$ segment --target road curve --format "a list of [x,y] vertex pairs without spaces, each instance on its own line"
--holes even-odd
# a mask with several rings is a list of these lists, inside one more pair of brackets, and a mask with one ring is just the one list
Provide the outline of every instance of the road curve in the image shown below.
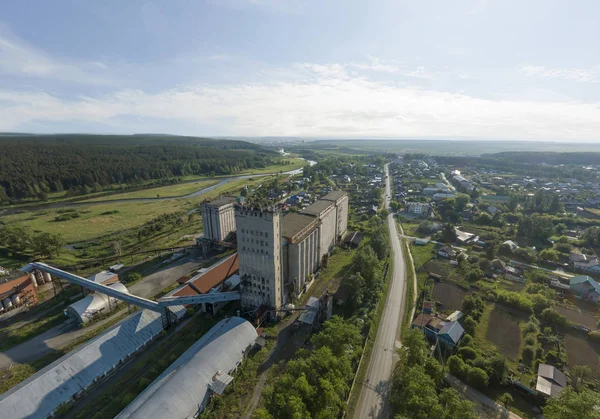
[[[361,384],[360,394],[354,413],[354,418],[358,419],[371,418],[385,418],[389,416],[387,401],[391,384],[391,378],[394,366],[397,361],[396,349],[400,347],[399,334],[402,314],[404,310],[404,303],[407,278],[406,269],[400,241],[393,215],[389,213],[388,220],[388,226],[390,234],[392,256],[394,261],[392,276],[387,297],[375,342],[364,380]],[[385,167],[386,183],[385,207],[389,208],[390,182],[388,164]]]

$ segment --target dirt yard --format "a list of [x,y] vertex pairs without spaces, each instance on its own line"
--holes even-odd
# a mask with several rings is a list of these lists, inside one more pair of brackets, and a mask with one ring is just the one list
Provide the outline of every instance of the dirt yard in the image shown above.
[[486,338],[498,348],[499,352],[514,360],[518,359],[520,354],[519,352],[521,341],[521,331],[519,325],[520,321],[526,320],[522,314],[518,313],[514,310],[510,311],[506,308],[496,304],[490,315],[486,334]]
[[433,294],[434,299],[439,302],[443,305],[443,309],[454,310],[460,310],[462,306],[462,302],[464,298],[469,292],[460,287],[456,285],[444,282],[440,282],[435,284]]
[[571,321],[587,327],[593,330],[597,329],[596,328],[596,324],[597,320],[595,316],[587,312],[583,312],[576,308],[570,308],[558,306],[556,308],[557,311]]
[[568,357],[568,365],[570,368],[576,365],[588,365],[592,371],[592,375],[598,378],[597,367],[600,354],[600,345],[589,342],[586,338],[574,335],[568,334],[565,337],[565,345]]

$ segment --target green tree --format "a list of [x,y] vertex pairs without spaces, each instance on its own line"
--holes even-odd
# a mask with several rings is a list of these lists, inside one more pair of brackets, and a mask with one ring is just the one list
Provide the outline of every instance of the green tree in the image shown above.
[[571,370],[573,377],[575,378],[574,383],[574,387],[577,389],[581,387],[581,385],[585,379],[586,378],[590,375],[591,375],[591,370],[589,366],[585,365],[575,365]]
[[489,378],[487,374],[483,369],[475,367],[469,367],[467,374],[467,383],[475,388],[482,389],[488,386]]
[[442,239],[443,240],[447,243],[453,243],[455,242],[457,237],[454,225],[450,223],[447,223],[444,227],[441,233]]
[[507,408],[515,401],[510,393],[504,393],[498,398],[498,402],[499,401]]
[[443,416],[444,419],[476,419],[479,417],[474,410],[475,405],[471,402],[461,397],[455,389],[451,388],[446,388],[439,393],[439,402],[442,407],[444,413]]
[[557,262],[559,258],[559,255],[557,251],[552,249],[545,249],[541,251],[539,255],[540,259],[547,261],[553,262]]
[[571,419],[575,418],[600,419],[600,412],[597,408],[600,404],[600,394],[583,388],[579,393],[568,386],[556,396],[549,399],[546,405],[543,409],[543,414],[546,419]]

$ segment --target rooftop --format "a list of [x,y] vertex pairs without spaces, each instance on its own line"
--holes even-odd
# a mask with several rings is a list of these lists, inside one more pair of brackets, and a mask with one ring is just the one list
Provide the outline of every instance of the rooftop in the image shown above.
[[320,215],[334,205],[332,201],[328,200],[321,199],[316,201],[300,212],[302,214],[307,214],[315,216],[319,216]]
[[239,271],[239,262],[238,253],[234,253],[234,254],[216,263],[206,270],[196,275],[186,282],[186,286],[175,292],[172,296],[188,296],[208,293],[213,288],[221,284],[227,279]]
[[[30,279],[29,274],[18,271],[6,277],[0,277],[0,281],[2,281],[0,284],[0,295],[9,294],[13,292],[15,288],[22,288],[26,286],[24,283]],[[10,278],[7,280],[5,279]]]
[[540,364],[538,368],[538,377],[536,387],[537,391],[550,396],[555,396],[566,387],[567,383],[566,377],[563,373],[553,366],[545,364]]
[[321,198],[321,200],[336,201],[342,198],[347,195],[346,192],[339,190],[335,191],[333,191]]
[[207,205],[219,207],[235,203],[237,199],[236,197],[227,196],[223,196],[206,204]]
[[282,236],[292,241],[293,241],[301,236],[306,232],[317,226],[318,220],[312,216],[296,213],[291,213],[283,217],[281,225]]
[[229,374],[240,362],[246,349],[255,342],[258,335],[251,323],[239,317],[231,317],[220,321],[205,334],[159,376],[116,417],[121,419],[130,418],[158,419],[167,418],[192,418],[202,411],[212,390],[219,392],[230,382]]
[[91,276],[87,278],[88,280],[107,285],[120,281],[117,274],[108,270],[104,270]]

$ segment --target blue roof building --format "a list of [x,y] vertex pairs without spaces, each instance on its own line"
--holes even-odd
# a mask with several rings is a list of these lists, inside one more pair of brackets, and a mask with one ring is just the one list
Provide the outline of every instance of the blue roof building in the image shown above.
[[428,313],[420,313],[413,321],[410,328],[418,328],[424,331],[429,338],[433,340],[437,339],[444,344],[453,347],[457,347],[465,332],[464,329],[458,321],[449,321]]
[[570,279],[570,290],[577,295],[586,300],[591,301],[597,303],[600,296],[600,284],[590,277],[586,275],[576,276]]

